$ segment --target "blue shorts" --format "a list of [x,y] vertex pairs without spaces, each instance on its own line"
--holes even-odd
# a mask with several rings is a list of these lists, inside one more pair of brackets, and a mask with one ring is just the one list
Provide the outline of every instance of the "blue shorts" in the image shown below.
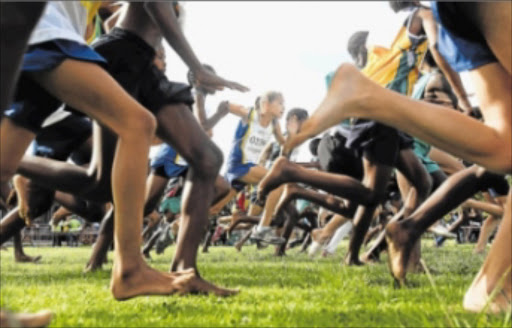
[[5,116],[9,117],[15,124],[37,134],[40,130],[42,123],[48,117],[62,105],[62,101],[56,98],[48,92],[32,79],[28,73],[47,71],[54,69],[66,59],[70,59],[93,62],[100,64],[105,63],[105,59],[88,46],[73,41],[59,39],[37,44],[30,46],[24,56],[22,66],[20,77],[16,87],[15,100],[11,107],[4,112]]
[[188,169],[188,165],[180,165],[176,163],[176,161],[178,154],[170,145],[166,144],[162,144],[159,149],[158,152],[151,162],[151,167],[155,175],[161,176],[165,178],[172,178],[180,176]]
[[438,37],[438,42],[436,46],[445,59],[455,71],[459,72],[472,70],[490,63],[497,62],[496,58],[491,50],[482,34],[478,31],[474,23],[465,13],[466,10],[460,6],[468,6],[466,3],[432,1],[431,6],[434,17],[439,24]]
[[228,163],[228,168],[225,177],[226,179],[235,190],[239,191],[244,188],[246,184],[239,180],[237,180],[241,178],[248,174],[248,173],[252,167],[256,166],[256,164],[252,163],[243,164],[239,163],[233,164],[235,163]]
[[185,175],[188,169],[188,166],[185,166],[177,165],[171,162],[167,162],[163,164],[151,165],[152,171],[152,173],[158,176],[169,179],[174,178]]

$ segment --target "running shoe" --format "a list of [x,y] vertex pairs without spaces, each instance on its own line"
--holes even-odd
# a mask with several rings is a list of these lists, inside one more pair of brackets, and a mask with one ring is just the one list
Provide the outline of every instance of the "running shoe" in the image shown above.
[[276,235],[272,228],[268,227],[265,227],[261,228],[255,227],[253,230],[250,238],[254,241],[259,241],[270,244],[279,245],[285,243],[285,239],[282,237]]

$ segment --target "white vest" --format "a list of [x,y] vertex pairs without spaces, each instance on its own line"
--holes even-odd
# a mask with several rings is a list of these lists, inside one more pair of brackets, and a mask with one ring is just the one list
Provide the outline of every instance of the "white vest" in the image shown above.
[[267,144],[271,139],[273,135],[273,126],[271,122],[267,127],[262,127],[259,123],[258,115],[256,111],[257,110],[253,110],[250,116],[247,124],[249,125],[248,129],[243,139],[242,144],[243,164],[252,163],[257,163],[260,155]]
[[50,1],[47,5],[43,14],[40,20],[33,31],[29,41],[29,45],[36,44],[56,39],[62,39],[74,41],[83,44],[87,44],[84,39],[86,31],[89,12],[84,2],[80,1]]

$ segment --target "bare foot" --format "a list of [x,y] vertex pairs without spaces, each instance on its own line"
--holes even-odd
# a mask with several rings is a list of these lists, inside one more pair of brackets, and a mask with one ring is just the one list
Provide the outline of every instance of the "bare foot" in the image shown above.
[[347,118],[354,116],[358,117],[358,115],[354,115],[360,110],[361,105],[365,105],[373,93],[372,88],[375,84],[373,83],[367,78],[352,64],[342,64],[338,69],[332,81],[331,87],[329,90],[329,94],[320,106],[333,107],[337,110],[336,119],[340,122]]
[[361,261],[358,257],[358,255],[351,255],[353,254],[349,251],[346,256],[344,261],[346,265],[351,266],[362,266],[366,263],[361,262]]
[[476,255],[484,254],[486,249],[485,246],[483,247],[475,247],[473,251],[473,254],[478,254]]
[[33,257],[29,256],[25,254],[18,254],[20,255],[15,255],[15,262],[20,263],[35,263],[39,262],[42,258],[42,256],[40,255]]
[[[416,264],[410,261],[412,251],[415,247],[415,240],[412,239],[411,231],[404,226],[408,223],[405,221],[395,222],[390,222],[386,227],[386,240],[388,244],[388,256],[390,271],[395,280],[395,284],[398,286],[404,286],[405,282],[406,274],[409,269],[410,264]],[[410,270],[415,270],[412,267]]]
[[242,244],[238,242],[234,244],[234,246],[237,251],[240,252],[241,252],[243,244]]
[[258,200],[263,201],[270,192],[278,187],[284,183],[289,182],[289,174],[292,169],[294,164],[284,157],[279,157],[274,163],[269,171],[261,181],[258,185]]
[[378,252],[366,252],[360,259],[363,263],[368,264],[375,264],[380,263],[380,257]]
[[104,262],[103,259],[96,259],[93,257],[91,257],[91,258],[86,265],[83,271],[85,273],[89,273],[97,271],[102,269],[102,266]]
[[196,275],[194,276],[187,285],[189,289],[185,292],[179,292],[180,295],[191,293],[192,294],[211,294],[224,297],[231,296],[235,295],[239,293],[239,289],[232,289],[222,288],[215,285],[207,281]]
[[15,175],[12,180],[13,181],[13,185],[16,191],[18,206],[18,210],[20,218],[24,220],[26,225],[31,227],[31,219],[28,214],[29,208],[28,201],[27,197],[28,191],[27,191],[29,180],[24,177],[20,175]]
[[464,297],[463,304],[464,309],[473,312],[480,312],[487,308],[487,312],[496,313],[510,311],[512,304],[512,295],[506,293],[506,292],[503,288],[495,293],[494,299],[490,300],[489,297],[493,291],[487,291],[491,288],[488,285],[489,283],[481,271],[466,293]]
[[3,310],[0,313],[0,327],[45,327],[51,322],[53,314],[49,311],[41,311],[37,313],[32,314],[26,313],[9,313]]
[[312,231],[312,240],[322,245],[326,244],[332,237],[334,235],[328,232],[324,229],[321,228],[315,229]]
[[193,279],[196,277],[194,269],[190,269],[177,272],[167,273],[163,273],[150,268],[146,263],[141,262],[136,270],[122,272],[115,264],[113,268],[110,289],[115,299],[120,300],[126,300],[134,297],[146,295],[158,295],[187,294],[194,290],[197,286],[198,282]]

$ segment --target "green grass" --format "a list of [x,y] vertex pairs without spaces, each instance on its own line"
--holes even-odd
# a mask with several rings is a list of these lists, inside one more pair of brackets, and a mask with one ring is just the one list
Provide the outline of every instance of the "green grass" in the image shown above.
[[[286,258],[273,257],[271,248],[258,252],[252,245],[239,254],[233,248],[212,247],[209,254],[199,255],[200,268],[204,277],[221,285],[241,289],[241,294],[230,298],[219,298],[212,296],[195,296],[143,297],[123,302],[114,301],[108,290],[110,263],[103,271],[92,274],[83,274],[82,269],[90,252],[90,248],[27,248],[27,254],[43,254],[42,264],[15,264],[11,252],[1,251],[1,306],[14,311],[35,311],[45,308],[52,310],[57,314],[51,326],[60,327],[91,326],[96,327],[154,327],[165,326],[190,327],[194,326],[277,327],[293,326],[322,327],[330,326],[369,327],[373,326],[436,327],[452,326],[463,327],[511,327],[510,313],[497,316],[467,313],[462,308],[462,298],[485,257],[471,254],[472,245],[455,245],[450,242],[442,249],[434,249],[429,242],[424,242],[423,257],[431,270],[437,294],[426,274],[409,275],[410,288],[398,290],[394,289],[386,264],[361,267],[348,267],[340,265],[342,250],[333,258],[312,260],[292,249]],[[162,270],[167,270],[174,251],[173,247],[160,256],[155,256],[152,265]]]

